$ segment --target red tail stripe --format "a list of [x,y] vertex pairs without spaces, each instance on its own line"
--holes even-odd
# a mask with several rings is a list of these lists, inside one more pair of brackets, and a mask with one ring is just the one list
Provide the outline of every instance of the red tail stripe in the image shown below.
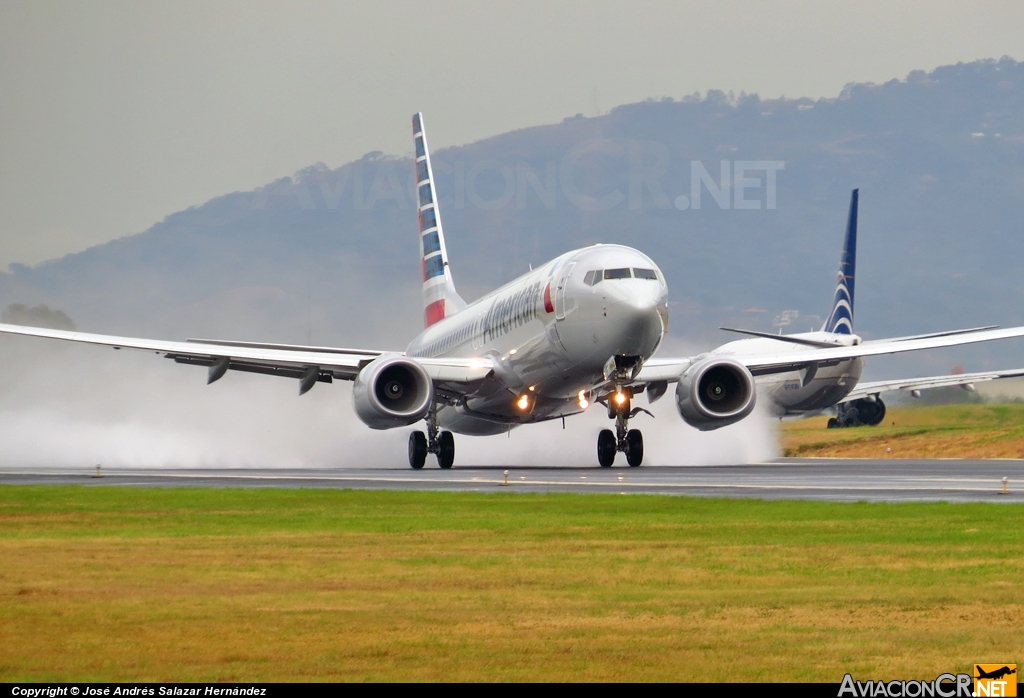
[[441,299],[426,306],[424,314],[425,327],[428,327],[443,319],[445,316],[445,300]]

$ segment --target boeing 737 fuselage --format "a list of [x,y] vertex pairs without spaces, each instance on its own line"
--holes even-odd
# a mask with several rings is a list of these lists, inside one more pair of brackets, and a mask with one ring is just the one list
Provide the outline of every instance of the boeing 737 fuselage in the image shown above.
[[[649,257],[632,248],[616,245],[599,245],[569,252],[478,300],[461,311],[430,326],[408,345],[407,357],[491,357],[495,371],[487,388],[438,411],[438,424],[459,433],[483,435],[505,432],[509,425],[546,420],[579,413],[588,407],[593,390],[618,370],[639,368],[656,351],[668,327],[667,287],[660,271]],[[629,357],[627,364],[616,365],[612,357]]]

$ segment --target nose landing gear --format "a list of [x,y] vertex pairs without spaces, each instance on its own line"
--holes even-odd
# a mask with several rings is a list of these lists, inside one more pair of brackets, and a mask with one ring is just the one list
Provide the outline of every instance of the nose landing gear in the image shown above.
[[441,431],[436,420],[436,410],[432,409],[427,418],[427,433],[417,431],[410,434],[408,452],[410,466],[415,469],[423,469],[427,454],[432,453],[436,455],[440,469],[450,469],[454,465],[455,451],[454,435],[448,431]]
[[608,416],[616,422],[615,433],[606,428],[599,433],[597,448],[600,467],[612,467],[617,452],[625,452],[629,467],[638,467],[642,464],[644,452],[643,437],[639,429],[628,429],[628,420],[641,411],[648,412],[642,408],[630,409],[630,390],[621,387],[610,395],[608,401]]

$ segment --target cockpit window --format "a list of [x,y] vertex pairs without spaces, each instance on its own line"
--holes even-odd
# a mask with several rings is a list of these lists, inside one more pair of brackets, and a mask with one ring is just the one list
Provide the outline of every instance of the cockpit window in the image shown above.
[[657,274],[653,269],[633,268],[616,268],[618,269],[596,270],[587,272],[583,280],[586,285],[593,286],[599,283],[603,280],[632,278],[657,280]]

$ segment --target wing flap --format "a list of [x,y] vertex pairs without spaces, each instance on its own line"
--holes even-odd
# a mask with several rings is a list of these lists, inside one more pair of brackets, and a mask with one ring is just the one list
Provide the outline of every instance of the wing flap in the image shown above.
[[[299,379],[303,379],[311,367],[286,366],[246,361],[228,360],[227,370],[237,371]],[[220,359],[213,358],[167,354],[166,358],[172,359],[179,364],[210,367],[216,364]],[[349,375],[346,371],[324,370],[317,367],[312,367],[318,369],[318,375],[315,382],[332,383],[335,378],[350,380],[354,379],[355,371]]]

